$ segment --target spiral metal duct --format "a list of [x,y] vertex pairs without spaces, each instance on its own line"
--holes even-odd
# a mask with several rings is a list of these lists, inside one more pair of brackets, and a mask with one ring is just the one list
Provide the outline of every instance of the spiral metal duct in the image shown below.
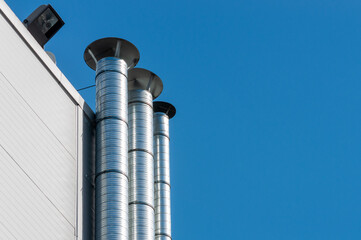
[[147,70],[143,69],[132,69],[129,73],[128,83],[129,93],[128,103],[129,119],[129,149],[128,153],[129,163],[129,222],[129,240],[154,240],[154,170],[153,147],[153,107],[152,103],[153,99],[159,95],[162,88],[162,84],[159,77]]
[[100,60],[97,65],[96,86],[96,118],[97,122],[96,133],[96,155],[97,155],[96,168],[96,239],[121,239],[128,240],[128,213],[127,209],[128,197],[128,188],[127,139],[128,135],[127,114],[127,64],[122,60],[108,57]]
[[155,188],[155,240],[171,240],[171,211],[170,188],[171,188],[170,181],[170,171],[169,167],[170,163],[169,158],[169,119],[175,115],[175,109],[171,104],[163,102],[154,102],[154,155],[155,167],[154,172],[155,176],[154,180]]
[[[129,235],[128,212],[128,188],[129,184],[128,169],[128,94],[127,81],[128,67],[135,64],[139,58],[139,53],[135,46],[123,39],[111,38],[107,38],[98,40],[89,45],[85,52],[84,57],[87,64],[92,68],[96,67],[96,165],[95,188],[95,234],[97,240],[128,240]],[[126,52],[129,56],[125,56],[123,52]]]

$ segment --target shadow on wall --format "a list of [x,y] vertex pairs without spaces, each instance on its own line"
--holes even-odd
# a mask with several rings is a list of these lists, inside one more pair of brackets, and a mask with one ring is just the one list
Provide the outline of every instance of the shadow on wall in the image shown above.
[[83,112],[83,135],[81,139],[83,146],[83,187],[82,191],[83,197],[83,211],[82,209],[83,217],[83,240],[93,240],[95,236],[94,230],[95,230],[95,172],[95,119],[89,119],[87,115]]

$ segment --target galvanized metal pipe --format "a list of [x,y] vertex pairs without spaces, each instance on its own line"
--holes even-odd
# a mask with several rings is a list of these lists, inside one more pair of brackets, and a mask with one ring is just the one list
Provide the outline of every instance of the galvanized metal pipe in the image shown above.
[[153,147],[153,107],[152,103],[154,98],[160,94],[162,90],[162,83],[159,77],[147,70],[138,68],[130,70],[128,79],[129,97],[129,103],[128,107],[129,113],[129,178],[129,216],[130,240],[154,240],[154,170]]
[[129,182],[128,171],[128,95],[127,80],[128,68],[133,66],[139,61],[139,53],[135,46],[123,39],[111,38],[107,38],[98,40],[89,45],[85,52],[84,57],[88,65],[92,68],[96,68],[96,165],[95,188],[95,234],[97,240],[108,240],[112,239],[123,240],[128,240],[129,235],[128,212],[128,186]]
[[127,114],[127,109],[126,105],[127,101],[127,65],[124,60],[108,57],[100,60],[97,65],[96,88],[96,118],[97,122],[96,131],[96,188],[96,239],[128,239],[128,215],[127,206],[128,190],[127,139],[128,135]]
[[155,176],[154,180],[155,188],[155,240],[171,240],[171,210],[170,187],[171,189],[170,180],[170,175],[169,144],[169,119],[173,117],[176,111],[173,105],[165,102],[154,102],[154,155],[155,167],[154,172]]

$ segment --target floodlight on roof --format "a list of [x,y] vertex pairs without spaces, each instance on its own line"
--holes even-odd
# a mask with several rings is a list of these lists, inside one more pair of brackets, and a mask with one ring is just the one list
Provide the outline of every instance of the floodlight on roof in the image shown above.
[[32,35],[42,47],[47,43],[64,24],[63,20],[60,17],[50,4],[46,5],[41,5],[23,21],[24,25],[29,31]]

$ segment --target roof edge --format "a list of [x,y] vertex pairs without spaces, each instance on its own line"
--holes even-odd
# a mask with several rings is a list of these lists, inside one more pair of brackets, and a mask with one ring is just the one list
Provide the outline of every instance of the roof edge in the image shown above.
[[93,111],[74,87],[57,66],[50,58],[42,47],[38,43],[7,4],[2,0],[0,0],[0,14],[2,14],[10,24],[11,26],[29,47],[34,54],[58,83],[72,100],[75,104],[79,106],[90,119],[94,119],[95,115]]

